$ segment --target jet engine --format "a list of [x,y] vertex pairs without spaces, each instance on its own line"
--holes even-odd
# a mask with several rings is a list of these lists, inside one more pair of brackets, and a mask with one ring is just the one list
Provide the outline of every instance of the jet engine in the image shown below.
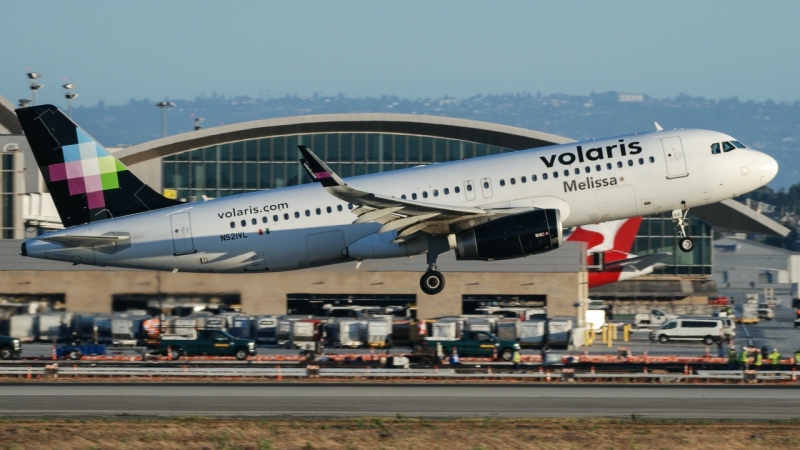
[[522,213],[491,221],[461,232],[455,235],[456,256],[458,260],[492,260],[509,259],[528,256],[546,252],[559,248],[562,243],[562,231],[560,213],[558,209],[539,209]]

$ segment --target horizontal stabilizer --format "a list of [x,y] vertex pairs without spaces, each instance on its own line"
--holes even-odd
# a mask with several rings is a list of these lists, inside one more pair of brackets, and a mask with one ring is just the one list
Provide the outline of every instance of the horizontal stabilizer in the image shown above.
[[605,270],[613,270],[619,268],[623,269],[628,268],[635,270],[640,271],[664,262],[667,258],[673,255],[670,253],[657,253],[655,254],[650,254],[613,262],[605,265]]

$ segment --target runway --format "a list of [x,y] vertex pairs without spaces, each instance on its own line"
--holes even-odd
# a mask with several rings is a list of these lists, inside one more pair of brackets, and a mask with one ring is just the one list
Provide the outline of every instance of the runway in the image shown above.
[[800,389],[788,387],[703,386],[530,386],[508,385],[386,385],[283,384],[80,384],[55,383],[51,384],[0,384],[0,416],[34,415],[39,416],[240,416],[317,417],[388,416],[470,417],[483,416],[510,417],[621,417],[630,418],[632,414],[644,418],[729,419],[784,419],[800,417]]

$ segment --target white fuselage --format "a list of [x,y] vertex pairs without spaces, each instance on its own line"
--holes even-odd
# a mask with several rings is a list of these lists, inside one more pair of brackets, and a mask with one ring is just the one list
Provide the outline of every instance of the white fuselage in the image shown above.
[[[702,130],[677,130],[639,134],[547,147],[350,178],[345,181],[354,188],[368,192],[434,204],[477,207],[485,209],[530,208],[559,208],[564,228],[679,209],[713,203],[749,192],[769,182],[777,172],[776,160],[758,151],[740,148],[726,153],[711,154],[710,144],[735,140],[726,134]],[[358,257],[348,253],[347,247],[376,232],[380,223],[351,224],[355,219],[348,205],[325,191],[318,183],[243,194],[80,225],[46,235],[130,235],[130,239],[117,247],[92,249],[65,246],[36,239],[25,242],[28,256],[97,265],[173,271],[244,272],[282,271],[339,262]],[[377,258],[423,253],[424,248],[394,244],[398,250],[374,254]],[[394,233],[389,232],[384,239],[388,245]],[[625,144],[624,156],[619,144]]]

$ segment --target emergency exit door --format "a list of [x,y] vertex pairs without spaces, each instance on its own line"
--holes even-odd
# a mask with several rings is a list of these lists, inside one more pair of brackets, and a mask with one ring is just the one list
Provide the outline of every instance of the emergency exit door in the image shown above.
[[188,212],[183,212],[174,214],[170,215],[171,227],[171,231],[175,253],[173,254],[178,255],[192,253],[196,251],[194,247],[191,228],[190,213]]
[[680,137],[669,137],[661,140],[665,159],[667,167],[667,178],[676,178],[688,175],[684,153]]

